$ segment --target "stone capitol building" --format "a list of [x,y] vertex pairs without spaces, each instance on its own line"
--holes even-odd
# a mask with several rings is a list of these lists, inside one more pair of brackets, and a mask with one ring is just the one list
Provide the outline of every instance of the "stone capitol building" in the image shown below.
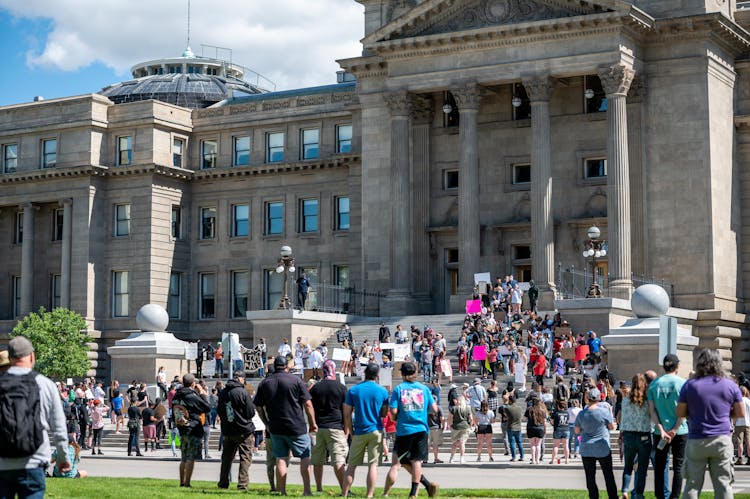
[[[106,347],[126,336],[137,310],[146,303],[162,304],[170,315],[170,329],[185,339],[216,339],[221,331],[234,331],[249,344],[254,338],[245,311],[277,308],[283,280],[276,270],[281,245],[292,246],[298,274],[305,269],[315,291],[351,288],[380,294],[377,314],[388,317],[461,311],[479,272],[536,280],[543,310],[564,294],[563,273],[592,265],[581,253],[588,227],[597,225],[607,243],[607,256],[595,261],[609,297],[629,298],[637,276],[653,276],[670,283],[673,305],[694,312],[694,333],[738,366],[750,361],[744,350],[750,292],[750,60],[750,7],[730,0],[356,0],[365,7],[361,57],[338,60],[342,70],[331,85],[280,92],[247,81],[243,66],[193,53],[134,65],[130,79],[89,94],[0,107],[0,240],[5,244],[0,291],[0,333],[8,333],[20,317],[40,307],[68,307],[84,315],[99,345],[94,366],[106,373]],[[308,309],[324,304],[312,293]]]

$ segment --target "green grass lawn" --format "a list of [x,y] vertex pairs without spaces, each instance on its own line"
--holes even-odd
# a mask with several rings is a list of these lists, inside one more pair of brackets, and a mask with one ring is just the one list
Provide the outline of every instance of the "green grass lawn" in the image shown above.
[[[194,482],[191,489],[180,488],[177,480],[113,478],[59,479],[47,478],[47,497],[63,499],[72,498],[127,498],[132,499],[151,498],[220,497],[221,499],[235,497],[251,498],[262,497],[274,497],[268,491],[267,485],[250,484],[250,490],[241,492],[235,489],[219,490],[213,482]],[[580,490],[530,489],[522,490],[500,489],[441,489],[440,497],[450,498],[473,497],[546,499],[570,499],[587,498],[587,492]],[[338,497],[339,488],[328,487],[317,497]],[[409,491],[405,489],[393,489],[390,497],[407,497]],[[288,486],[288,493],[292,496],[302,496],[301,486]],[[365,489],[354,487],[353,492],[358,497],[365,497]],[[750,499],[750,494],[737,494],[735,499]],[[427,497],[426,493],[420,486],[419,497]],[[700,497],[711,498],[713,494],[705,493]],[[653,494],[646,493],[646,498],[654,498]],[[383,489],[377,488],[376,497]]]

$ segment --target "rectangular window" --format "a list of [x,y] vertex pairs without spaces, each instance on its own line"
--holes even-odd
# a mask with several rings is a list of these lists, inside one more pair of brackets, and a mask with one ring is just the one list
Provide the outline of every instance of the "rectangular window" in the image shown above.
[[584,174],[585,178],[590,179],[599,178],[603,178],[607,176],[607,164],[605,158],[590,158],[584,160]]
[[271,310],[279,308],[280,302],[282,297],[283,279],[283,275],[272,269],[265,270],[265,310]]
[[283,230],[283,203],[279,202],[266,203],[266,235],[282,234]]
[[173,166],[178,167],[183,167],[183,161],[184,149],[185,143],[183,139],[177,138],[173,138]]
[[14,318],[18,317],[20,315],[21,311],[20,307],[21,303],[21,276],[12,276],[13,294],[13,307],[12,314]]
[[128,236],[130,233],[131,211],[131,204],[120,204],[115,206],[115,236]]
[[124,136],[118,138],[118,145],[117,143],[118,151],[117,164],[121,166],[130,165],[132,161],[132,136]]
[[334,285],[341,286],[345,288],[350,287],[350,275],[348,266],[338,265],[340,266],[334,266],[333,270],[334,280]]
[[531,105],[525,87],[520,83],[513,83],[513,97],[511,102],[513,109],[513,120],[521,120],[530,119],[531,115]]
[[456,168],[451,170],[443,170],[443,190],[453,190],[458,189],[459,185],[459,172]]
[[512,180],[513,184],[526,184],[531,182],[531,165],[527,163],[521,163],[512,165],[513,173],[513,178]]
[[304,233],[315,232],[318,230],[318,200],[316,199],[301,200],[301,208],[300,231]]
[[64,217],[64,209],[55,209],[53,212],[53,230],[52,241],[61,241],[63,237]]
[[251,140],[249,136],[234,137],[234,155],[233,164],[236,166],[246,166],[250,164],[250,160]]
[[335,203],[336,201],[336,230],[349,230],[350,226],[350,201],[349,197],[337,197]]
[[199,273],[200,298],[199,309],[200,319],[206,319],[215,318],[215,301],[216,277],[214,273]]
[[169,318],[180,318],[181,310],[180,311],[181,299],[181,274],[177,272],[171,272],[170,275],[168,300],[167,303],[167,310]]
[[352,134],[352,125],[340,125],[336,127],[337,141],[337,146],[336,153],[347,153],[351,152]]
[[249,205],[241,205],[232,205],[232,237],[245,237],[249,235]]
[[204,169],[216,168],[216,162],[218,149],[218,145],[216,141],[210,140],[206,140],[201,142],[201,159],[202,157],[201,168]]
[[600,78],[596,75],[586,75],[584,78],[584,100],[585,104],[584,109],[586,114],[606,112],[607,108],[607,101],[605,92],[602,86]]
[[248,305],[248,271],[237,271],[232,273],[232,318],[245,318]]
[[531,246],[524,245],[522,246],[513,246],[513,260],[522,260],[531,259]]
[[50,302],[50,311],[61,306],[61,274],[53,274],[51,277]]
[[18,148],[17,144],[7,144],[3,146],[3,171],[6,173],[12,173],[17,170]]
[[318,159],[319,143],[319,129],[308,129],[306,130],[302,130],[301,135],[302,151],[301,160]]
[[267,133],[267,155],[266,160],[268,163],[281,162],[284,160],[284,132]]
[[14,239],[14,244],[22,244],[23,240],[23,211],[18,211],[15,216]]
[[446,250],[446,263],[449,264],[458,264],[459,262],[459,256],[458,249],[454,248],[449,248],[447,249]]
[[113,300],[112,313],[113,317],[127,317],[129,308],[129,294],[128,271],[113,271],[113,287],[112,302]]
[[214,239],[216,234],[216,207],[205,207],[200,209],[201,221],[201,239]]
[[42,168],[50,168],[56,166],[57,139],[47,139],[42,141]]
[[182,239],[182,209],[180,205],[172,205],[171,212],[171,237],[176,240]]

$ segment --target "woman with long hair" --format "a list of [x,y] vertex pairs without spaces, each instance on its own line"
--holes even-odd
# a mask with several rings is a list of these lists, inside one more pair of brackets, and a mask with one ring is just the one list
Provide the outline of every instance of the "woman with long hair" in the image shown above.
[[566,398],[558,398],[555,404],[555,408],[552,414],[553,430],[553,449],[550,464],[554,464],[557,457],[558,447],[562,445],[566,465],[569,461],[569,451],[568,444],[570,428],[569,427],[569,420],[567,402]]
[[589,498],[595,499],[599,498],[599,490],[596,481],[596,465],[598,461],[604,475],[607,492],[609,499],[617,499],[617,487],[613,473],[610,440],[610,431],[615,428],[611,412],[608,408],[600,406],[601,392],[596,388],[591,388],[584,395],[586,406],[577,416],[575,426],[575,433],[581,436],[580,451],[584,468]]
[[650,437],[651,427],[649,406],[647,400],[647,383],[643,374],[638,373],[632,377],[629,396],[623,398],[620,411],[618,415],[618,421],[624,449],[624,466],[621,491],[623,497],[627,499],[634,467],[637,463],[637,469],[635,473],[635,482],[631,498],[636,499],[642,499],[645,489],[647,473],[652,446]]
[[526,381],[527,357],[523,346],[519,345],[517,349],[517,356],[514,362],[514,378],[518,391],[526,391]]
[[111,422],[114,426],[117,422],[117,418],[118,414],[115,413],[113,403],[114,398],[116,397],[115,393],[119,388],[119,382],[116,380],[112,380],[109,389],[108,398],[110,402],[110,416]]
[[539,464],[542,457],[542,442],[545,436],[546,428],[547,410],[540,398],[535,397],[532,399],[531,406],[526,410],[527,426],[527,437],[529,438],[531,447],[531,464]]
[[459,395],[456,400],[456,404],[449,407],[450,417],[449,415],[450,425],[452,430],[451,435],[451,453],[449,463],[453,461],[454,456],[457,450],[460,456],[460,463],[464,465],[465,444],[469,434],[469,429],[473,426],[474,422],[472,411],[467,402],[465,396]]
[[[342,360],[341,371],[345,376],[350,376],[351,374],[351,361],[349,360]],[[344,340],[342,347],[342,348],[347,350],[351,350],[348,340]],[[350,356],[351,358],[351,353]]]
[[477,443],[477,462],[481,461],[481,457],[483,448],[486,448],[489,457],[489,461],[494,462],[492,446],[492,424],[495,418],[495,412],[489,409],[488,403],[486,400],[481,402],[479,411],[476,413],[477,429],[476,433]]

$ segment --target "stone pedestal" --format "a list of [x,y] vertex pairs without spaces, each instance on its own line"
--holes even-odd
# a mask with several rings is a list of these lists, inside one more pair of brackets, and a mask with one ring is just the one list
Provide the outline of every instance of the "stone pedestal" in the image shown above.
[[[622,326],[611,329],[608,335],[602,338],[602,342],[608,350],[608,362],[617,378],[627,380],[637,373],[642,373],[650,369],[662,374],[660,367],[662,360],[659,356],[660,320],[656,317],[628,319]],[[693,365],[693,351],[698,345],[699,339],[691,335],[690,328],[677,325],[677,354],[681,361],[677,374],[685,378],[688,377]]]
[[[248,311],[246,317],[253,325],[253,344],[257,346],[259,338],[265,338],[268,356],[275,356],[279,346],[284,338],[289,339],[289,344],[293,345],[297,337],[301,337],[303,342],[314,348],[323,341],[329,338],[348,321],[348,315],[341,314],[305,311],[301,312],[295,309],[282,310]],[[335,338],[333,343],[329,342],[329,349],[334,346]]]
[[185,357],[187,342],[179,340],[171,333],[165,332],[151,332],[133,331],[128,338],[116,341],[115,346],[107,348],[107,352],[111,359],[110,366],[110,379],[116,379],[123,383],[128,383],[133,380],[143,381],[149,384],[155,383],[156,372],[160,366],[164,366],[168,381],[176,375],[182,375],[188,372],[191,367]]
[[[591,330],[595,331],[600,337],[606,335],[632,317],[630,301],[614,298],[581,298],[577,299],[556,300],[554,308],[561,313],[562,317],[573,325],[576,332]],[[542,310],[540,304],[537,309]]]

